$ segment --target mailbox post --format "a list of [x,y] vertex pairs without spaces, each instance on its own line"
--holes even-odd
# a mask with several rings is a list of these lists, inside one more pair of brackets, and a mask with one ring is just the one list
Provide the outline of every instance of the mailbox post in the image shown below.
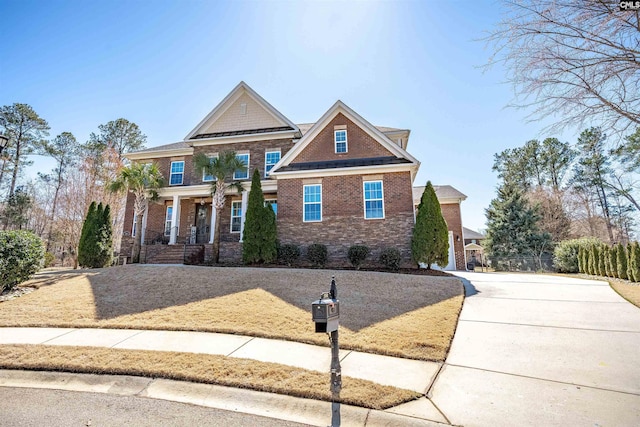
[[316,333],[328,333],[331,346],[331,350],[332,354],[330,367],[331,371],[332,411],[332,426],[340,426],[340,413],[338,400],[342,385],[340,360],[339,359],[339,324],[340,310],[335,277],[332,277],[330,291],[322,294],[319,300],[312,302],[312,319],[315,323],[315,329]]

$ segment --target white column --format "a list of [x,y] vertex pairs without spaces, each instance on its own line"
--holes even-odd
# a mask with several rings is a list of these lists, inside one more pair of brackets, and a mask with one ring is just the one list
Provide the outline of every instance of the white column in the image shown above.
[[180,215],[179,210],[180,212],[180,197],[177,195],[173,195],[173,206],[172,211],[171,226],[170,239],[169,244],[175,244],[177,240],[179,224]]
[[210,233],[210,239],[209,243],[212,244],[214,243],[215,233],[215,224],[217,213],[217,211],[212,202],[212,212],[211,216]]
[[144,214],[141,227],[142,228],[141,233],[141,244],[145,245],[144,244],[144,241],[145,237],[147,224],[148,212],[149,205],[147,200],[146,202]]
[[246,213],[248,202],[248,191],[244,190],[242,193],[241,215],[241,224],[240,237],[240,241],[241,243],[243,238],[244,224],[245,226]]

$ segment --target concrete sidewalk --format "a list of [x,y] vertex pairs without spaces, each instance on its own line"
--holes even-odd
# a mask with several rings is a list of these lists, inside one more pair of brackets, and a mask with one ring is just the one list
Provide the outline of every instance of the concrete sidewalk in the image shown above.
[[[72,328],[0,328],[0,344],[32,344],[70,346],[89,346],[121,349],[184,352],[220,355],[282,364],[320,372],[329,372],[331,353],[330,348],[294,342],[226,334],[179,331],[153,331],[149,330]],[[398,358],[346,350],[340,350],[340,357],[343,376],[364,379],[377,383],[415,391],[426,395],[441,367],[440,363],[429,362]],[[387,417],[401,417],[403,425],[410,421],[419,425],[448,424],[447,420],[437,408],[425,397],[384,411]],[[311,414],[319,408],[326,406],[327,402],[301,403],[307,400],[263,393],[255,396],[269,395],[268,401],[276,400],[286,406],[294,399],[294,407],[301,407],[303,416],[297,413],[282,419],[301,422],[304,416],[314,418]],[[243,410],[256,415],[270,416],[260,411],[251,411],[256,396],[248,405],[237,403]],[[352,422],[343,425],[360,425],[361,415],[354,416]],[[195,403],[190,391],[186,396],[188,402]],[[165,390],[163,395],[180,395],[180,392],[170,392]],[[360,411],[352,408],[351,413],[368,413],[368,409]],[[195,401],[200,402],[202,397],[196,392]],[[4,385],[1,377],[7,372],[0,372],[0,385]],[[179,382],[164,382],[173,387]],[[211,407],[225,409],[224,405]],[[11,382],[6,386],[16,386]],[[226,389],[217,386],[216,390]],[[88,391],[81,388],[75,391]]]
[[467,280],[466,287],[471,294],[466,298],[449,355],[431,393],[431,398],[453,424],[469,426],[511,426],[515,425],[576,426],[640,426],[640,310],[616,294],[606,282],[528,274],[455,273]]

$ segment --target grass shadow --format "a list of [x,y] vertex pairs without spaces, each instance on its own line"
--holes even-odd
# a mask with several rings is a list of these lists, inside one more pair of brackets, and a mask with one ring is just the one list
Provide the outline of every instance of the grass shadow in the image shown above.
[[[194,302],[219,298],[261,289],[279,299],[302,310],[310,313],[311,303],[329,289],[331,278],[335,274],[338,287],[341,313],[340,324],[354,331],[451,298],[461,294],[457,278],[403,275],[375,272],[289,269],[237,268],[162,266],[126,266],[90,271],[88,278],[93,292],[97,318],[110,319],[122,316],[189,304]],[[255,316],[263,316],[265,322],[278,322],[278,313],[255,313]]]

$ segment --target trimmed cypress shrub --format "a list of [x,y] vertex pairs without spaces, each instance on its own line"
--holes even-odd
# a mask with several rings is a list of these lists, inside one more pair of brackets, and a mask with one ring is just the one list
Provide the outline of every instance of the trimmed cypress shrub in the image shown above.
[[598,259],[598,274],[601,276],[606,276],[605,260],[604,251],[605,245],[602,244],[597,247]]
[[589,274],[589,251],[588,247],[583,247],[583,253],[582,264],[583,270],[581,271],[585,274]]
[[428,181],[423,192],[417,213],[412,237],[411,246],[413,260],[418,264],[424,263],[429,270],[432,264],[436,264],[444,268],[448,263],[448,255],[449,247],[447,225],[442,215],[440,204],[430,181]]
[[[577,268],[577,272],[582,274],[583,270],[583,252],[584,250],[582,246],[578,246],[577,261],[576,259]],[[555,255],[555,250],[554,253],[554,265],[559,256]],[[562,242],[556,247],[556,251],[559,249],[563,242]],[[556,263],[556,266],[561,272],[565,270],[561,269]],[[567,265],[569,262],[568,260]]]
[[307,259],[315,266],[324,267],[328,259],[328,252],[327,247],[323,244],[315,243],[308,246],[307,251]]
[[261,178],[259,170],[255,168],[252,178],[251,190],[250,190],[243,233],[243,239],[242,250],[243,262],[247,264],[258,263],[268,263],[277,260],[277,240],[276,221],[275,214],[270,205],[265,205],[264,195],[261,186]]
[[611,277],[616,278],[618,278],[617,257],[617,246],[615,245],[610,248],[609,254],[610,256]]
[[78,246],[78,264],[82,267],[89,267],[91,264],[91,253],[95,246],[96,222],[96,215],[97,205],[94,200],[90,205],[84,221]]
[[627,277],[629,281],[633,281],[633,274],[631,262],[632,252],[633,251],[631,242],[626,246],[627,262]]
[[611,273],[610,256],[609,251],[610,253],[610,247],[607,245],[603,245],[603,251],[602,255],[604,260],[605,274],[607,277],[611,277]]
[[628,278],[627,273],[627,252],[625,246],[620,243],[617,244],[617,262],[618,278],[626,280]]
[[348,253],[347,255],[350,262],[356,269],[359,269],[362,263],[366,258],[369,255],[370,251],[368,247],[363,245],[353,245],[348,249]]
[[636,241],[631,244],[630,259],[630,263],[632,275],[630,278],[633,282],[640,282],[640,244]]

